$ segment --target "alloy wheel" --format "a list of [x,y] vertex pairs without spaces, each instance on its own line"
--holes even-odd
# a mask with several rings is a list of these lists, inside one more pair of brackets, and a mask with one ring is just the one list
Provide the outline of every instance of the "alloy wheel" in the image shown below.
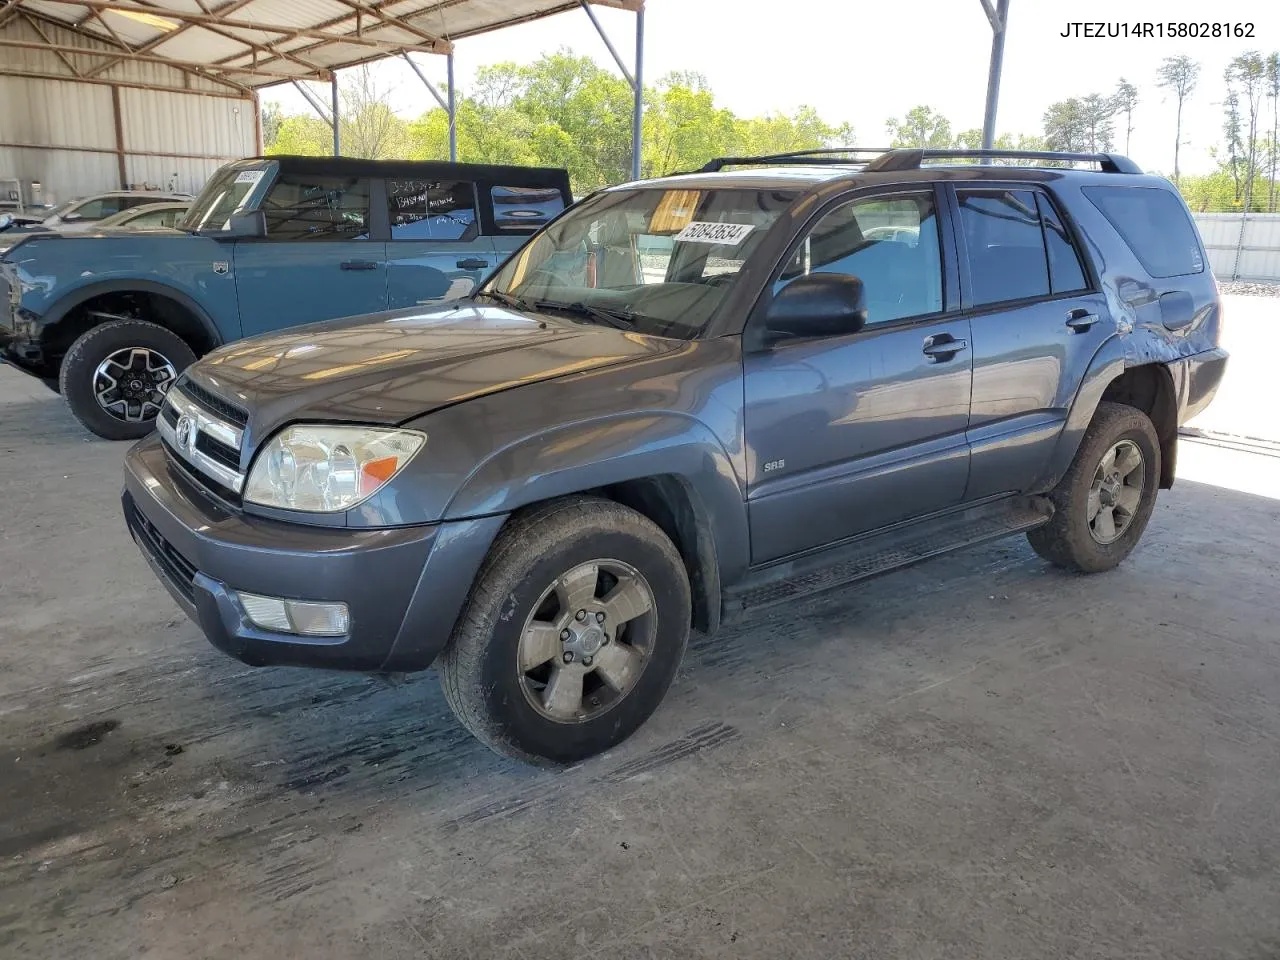
[[544,591],[525,622],[518,647],[518,668],[525,697],[539,714],[558,723],[573,723],[591,720],[615,706],[633,690],[650,659],[656,632],[656,614],[653,590],[639,571],[622,561],[601,559],[579,564],[560,576]]
[[1122,536],[1132,523],[1141,502],[1145,483],[1145,464],[1140,448],[1132,440],[1121,440],[1110,448],[1099,463],[1089,492],[1087,515],[1092,538],[1100,544],[1110,544]]
[[177,371],[169,359],[155,350],[142,347],[127,347],[112,353],[95,368],[93,384],[95,398],[104,411],[117,420],[132,423],[139,423],[153,419],[158,415],[165,396],[177,376]]

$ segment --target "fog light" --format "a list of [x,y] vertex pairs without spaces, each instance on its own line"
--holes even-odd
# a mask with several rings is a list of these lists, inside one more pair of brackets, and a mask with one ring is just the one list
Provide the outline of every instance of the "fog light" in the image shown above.
[[251,623],[263,629],[299,635],[328,637],[345,635],[349,629],[349,615],[346,603],[326,603],[277,598],[242,592],[236,593]]

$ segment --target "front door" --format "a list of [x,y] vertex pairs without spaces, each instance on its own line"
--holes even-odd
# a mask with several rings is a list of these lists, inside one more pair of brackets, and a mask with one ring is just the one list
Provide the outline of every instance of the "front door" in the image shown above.
[[973,344],[973,393],[968,431],[972,458],[966,500],[979,500],[1001,494],[1026,492],[1044,473],[1065,423],[1075,390],[1096,352],[1115,331],[1103,294],[1092,286],[1071,232],[1046,192],[1023,185],[995,186],[956,187],[954,205],[962,256],[962,300],[970,316]]
[[862,279],[868,302],[868,323],[861,331],[837,337],[778,342],[745,357],[745,426],[752,561],[762,564],[960,503],[968,472],[967,426],[972,372],[968,320],[953,311],[954,286],[944,298],[944,233],[934,189],[927,188],[863,195],[824,214],[798,245],[773,284],[774,293],[798,276],[812,272],[842,272]]
[[385,310],[387,299],[386,242],[370,239],[370,179],[281,172],[263,202],[268,236],[264,239],[242,240],[235,243],[234,266],[243,335],[250,336],[299,324]]
[[396,309],[467,296],[498,263],[491,237],[483,236],[477,210],[475,184],[469,181],[446,181],[405,178],[386,180],[390,240],[388,244],[388,307]]

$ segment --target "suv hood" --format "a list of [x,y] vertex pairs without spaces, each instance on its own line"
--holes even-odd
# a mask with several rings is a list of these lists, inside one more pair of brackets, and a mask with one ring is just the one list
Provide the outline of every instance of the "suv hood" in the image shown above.
[[187,378],[248,411],[250,443],[290,421],[315,420],[399,424],[444,406],[529,383],[680,349],[684,342],[469,301],[459,302],[295,327],[286,332],[239,341],[214,352],[188,370]]

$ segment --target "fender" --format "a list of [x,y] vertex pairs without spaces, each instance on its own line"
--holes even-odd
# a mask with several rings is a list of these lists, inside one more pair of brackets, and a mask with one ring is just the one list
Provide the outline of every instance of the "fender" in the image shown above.
[[58,300],[44,315],[42,326],[46,329],[53,327],[75,308],[93,298],[107,293],[126,292],[142,292],[162,295],[178,303],[194,316],[206,333],[214,347],[222,345],[224,340],[217,326],[205,310],[190,296],[168,285],[144,279],[117,279],[97,282],[75,289]]
[[668,412],[630,412],[580,422],[524,438],[490,455],[473,470],[444,508],[443,521],[507,513],[540,501],[645,478],[673,476],[685,483],[698,520],[715,552],[720,584],[732,583],[745,572],[749,558],[749,538],[744,494],[725,448],[709,427],[688,414]]
[[1126,346],[1122,337],[1117,334],[1110,337],[1098,348],[1075,394],[1064,425],[1045,470],[1034,489],[1043,490],[1053,489],[1070,467],[1085,433],[1108,386],[1123,374],[1128,365]]

